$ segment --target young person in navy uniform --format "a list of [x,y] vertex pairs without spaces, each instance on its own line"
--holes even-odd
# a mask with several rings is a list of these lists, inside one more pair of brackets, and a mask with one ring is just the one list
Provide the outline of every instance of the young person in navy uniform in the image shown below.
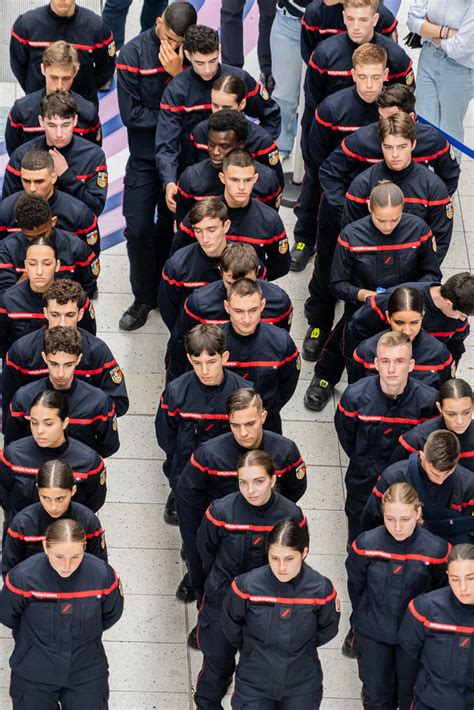
[[211,503],[206,511],[197,534],[197,545],[206,578],[204,584],[204,599],[199,611],[198,620],[197,640],[203,655],[203,665],[197,681],[194,699],[198,709],[219,708],[233,674],[235,666],[235,649],[226,638],[221,623],[222,603],[234,577],[266,564],[266,541],[274,525],[283,520],[292,520],[302,528],[307,526],[307,521],[298,505],[274,492],[276,481],[275,468],[271,455],[261,450],[251,450],[243,454],[237,465],[237,471],[239,490]]
[[[284,178],[278,150],[275,142],[269,132],[262,126],[246,117],[248,131],[243,148],[251,154],[257,162],[269,167],[276,173],[281,187],[284,188]],[[211,107],[212,113],[225,109],[238,110],[245,114],[244,110],[246,103],[246,91],[244,83],[240,77],[233,74],[222,74],[213,83],[211,91]],[[208,119],[204,119],[194,127],[190,136],[192,147],[193,162],[206,159],[208,155]]]
[[345,479],[347,494],[345,508],[349,529],[349,543],[360,533],[360,516],[377,478],[388,464],[401,434],[434,415],[437,396],[437,391],[410,377],[414,364],[411,341],[405,333],[400,332],[383,334],[378,343],[376,365],[378,376],[364,379],[348,386],[338,403],[335,416],[335,426],[340,443],[350,460]]
[[88,296],[92,296],[97,288],[97,279],[100,273],[100,261],[89,246],[76,236],[56,227],[57,219],[52,214],[48,202],[43,198],[38,196],[23,194],[18,199],[15,205],[15,219],[20,231],[9,235],[0,242],[0,291],[4,291],[26,276],[24,266],[26,245],[33,240],[40,237],[49,239],[54,242],[57,248],[60,264],[57,277],[65,276],[78,282],[82,287]]
[[378,7],[378,0],[366,0],[363,4],[358,0],[344,0],[343,7],[344,23],[348,32],[339,34],[319,44],[311,55],[308,63],[304,86],[305,94],[305,108],[302,120],[303,133],[307,132],[315,109],[326,96],[351,85],[351,61],[352,55],[357,46],[369,42],[385,48],[388,56],[387,65],[389,71],[386,79],[388,83],[401,83],[414,87],[415,82],[412,61],[403,49],[390,38],[378,33],[374,29],[379,18],[377,11]]
[[77,104],[69,92],[58,91],[44,97],[41,102],[39,121],[45,135],[39,136],[18,147],[11,156],[5,170],[2,194],[2,200],[21,189],[21,163],[24,155],[31,150],[41,149],[49,152],[54,162],[54,170],[57,176],[57,187],[84,202],[97,217],[104,209],[107,195],[108,175],[105,155],[100,147],[74,134],[74,128],[77,124]]
[[93,250],[96,255],[100,255],[100,232],[97,218],[85,203],[70,194],[56,189],[57,176],[55,172],[54,162],[50,154],[44,150],[32,150],[24,155],[21,162],[21,181],[24,192],[16,192],[4,199],[0,204],[0,237],[19,231],[15,218],[15,205],[20,196],[24,193],[44,198],[48,202],[52,214],[57,218],[56,227],[72,233],[83,241]]
[[[251,245],[237,242],[226,246],[219,260],[220,280],[194,290],[184,303],[183,323],[182,327],[185,332],[199,322],[213,323],[221,325],[229,321],[229,316],[225,309],[224,302],[227,297],[227,291],[234,282],[242,277],[256,281],[260,268],[260,264],[255,250]],[[293,306],[287,293],[276,283],[258,280],[265,302],[265,307],[262,313],[262,321],[272,324],[290,331],[293,314]]]
[[[267,205],[250,196],[258,177],[255,161],[250,154],[242,150],[234,150],[223,158],[221,172],[219,176],[224,188],[222,200],[228,208],[228,215],[231,222],[227,237],[229,241],[247,242],[253,245],[266,270],[265,275],[268,280],[273,280],[288,274],[290,263],[288,239],[282,220],[276,211]],[[195,237],[187,215],[179,225],[173,241],[173,252],[191,242]]]
[[[208,147],[208,158],[187,167],[180,176],[178,181],[176,199],[176,221],[178,225],[197,200],[207,197],[222,195],[224,191],[224,187],[219,177],[222,167],[223,158],[234,150],[243,150],[249,123],[239,110],[223,109],[211,115],[208,122],[208,134],[206,139]],[[253,188],[252,197],[278,210],[280,203],[282,190],[275,172],[265,165],[258,164],[258,178]]]
[[441,429],[453,432],[459,440],[461,449],[460,462],[462,466],[474,472],[474,424],[473,419],[474,397],[471,385],[464,380],[457,378],[447,380],[440,386],[437,404],[440,416],[419,425],[412,430],[401,435],[399,439],[399,445],[392,454],[391,463],[408,458],[412,453],[422,451],[429,435],[434,431]]
[[446,430],[436,430],[429,435],[422,451],[412,453],[408,459],[392,464],[385,469],[375,483],[360,520],[361,529],[367,530],[381,523],[380,502],[386,489],[393,483],[406,481],[414,487],[423,503],[425,524],[428,530],[453,544],[472,541],[474,537],[474,480],[472,472],[459,465],[460,449],[459,441],[454,433]]
[[265,424],[266,429],[282,434],[281,410],[294,394],[300,374],[301,364],[299,352],[291,337],[286,331],[271,324],[262,322],[262,315],[265,305],[262,290],[257,282],[247,278],[238,280],[229,287],[224,305],[230,321],[221,326],[227,337],[228,357],[226,367],[253,381],[257,392],[261,395],[268,414]]
[[[196,22],[197,16],[194,8],[189,2],[173,2],[156,21],[155,26],[141,33],[124,45],[120,51],[120,59],[117,65],[117,92],[121,119],[127,130],[129,153],[124,179],[123,212],[126,223],[125,233],[130,270],[129,277],[134,300],[122,315],[119,324],[120,329],[128,331],[138,329],[144,325],[150,311],[156,307],[157,290],[163,265],[169,253],[169,246],[173,232],[173,218],[167,207],[154,156],[155,134],[163,91],[172,78],[182,71],[184,58],[182,46],[187,29]],[[157,210],[158,221],[154,222]]]
[[[400,286],[419,291],[423,295],[424,306],[423,327],[428,333],[444,343],[453,356],[454,362],[458,365],[465,350],[465,342],[470,332],[470,327],[468,317],[474,313],[474,276],[468,272],[462,272],[449,277],[443,284],[435,283],[411,282]],[[352,317],[346,328],[345,335],[345,351],[346,357],[350,356],[356,346],[365,339],[387,328],[388,324],[387,315],[388,302],[397,287],[377,293],[369,298]]]
[[102,145],[102,130],[97,105],[85,99],[79,94],[70,89],[80,66],[77,51],[72,45],[61,40],[50,45],[44,50],[41,66],[41,72],[44,77],[45,87],[16,100],[11,109],[7,121],[5,132],[5,145],[10,156],[17,147],[35,137],[43,130],[38,121],[38,117],[43,97],[57,91],[63,91],[70,92],[77,104],[77,124],[74,128],[74,133],[100,146]]
[[[176,501],[180,530],[185,548],[190,581],[199,605],[203,594],[204,574],[196,543],[197,531],[207,508],[212,502],[238,490],[237,465],[240,458],[249,450],[259,450],[267,452],[273,459],[276,479],[275,488],[279,493],[295,503],[304,495],[307,485],[306,467],[296,444],[286,437],[263,429],[267,414],[260,396],[252,389],[237,389],[227,398],[226,409],[231,432],[223,434],[200,445],[193,453],[181,472],[176,493]],[[188,645],[196,649],[195,628],[188,638]]]
[[376,372],[374,362],[376,355],[377,343],[384,332],[404,332],[411,339],[415,363],[411,376],[436,389],[440,388],[444,382],[450,378],[454,365],[453,357],[445,345],[440,341],[422,329],[424,310],[423,296],[421,292],[408,287],[399,287],[394,290],[387,304],[386,316],[390,328],[362,341],[353,351],[351,359],[347,361],[348,381],[351,383]]
[[28,434],[28,412],[35,397],[42,392],[50,390],[61,391],[68,400],[71,423],[70,435],[94,449],[104,457],[110,456],[117,452],[120,445],[114,404],[108,395],[100,389],[89,384],[75,377],[75,369],[80,363],[83,347],[81,334],[76,328],[56,326],[47,330],[44,335],[42,357],[48,369],[48,376],[25,385],[17,391],[11,403],[4,430],[4,442],[8,444],[19,439]]
[[77,488],[74,494],[74,501],[82,504],[94,512],[101,508],[105,501],[107,488],[106,483],[107,474],[104,462],[98,453],[79,440],[69,437],[69,410],[68,399],[58,391],[48,390],[34,397],[29,410],[29,420],[32,434],[5,446],[0,457],[0,493],[3,507],[6,513],[6,523],[10,523],[14,516],[28,506],[38,501],[38,491],[36,485],[36,476],[40,467],[49,461],[58,459],[70,465],[73,472],[74,483]]
[[268,537],[268,564],[234,579],[225,599],[221,621],[224,633],[232,646],[240,651],[240,658],[236,669],[235,690],[232,700],[232,710],[298,710],[319,709],[323,694],[323,678],[317,648],[327,643],[337,635],[340,615],[340,605],[333,583],[305,563],[309,548],[308,530],[300,527],[294,520],[278,522]]
[[76,710],[87,707],[96,710],[107,710],[109,693],[108,682],[108,663],[102,643],[102,633],[117,623],[123,613],[123,589],[115,571],[108,563],[86,552],[86,538],[84,530],[76,520],[56,520],[48,527],[43,544],[44,553],[35,555],[22,562],[9,572],[0,595],[0,622],[15,633],[15,647],[10,660],[11,673],[10,692],[14,707],[20,710],[39,708],[43,710],[55,710],[60,702],[63,710]]
[[305,174],[301,192],[295,207],[297,221],[294,230],[295,244],[291,250],[292,270],[297,271],[304,270],[315,247],[319,205],[321,198],[321,191],[318,173],[321,165],[348,133],[356,131],[362,126],[368,125],[378,118],[377,98],[382,90],[388,73],[386,49],[373,44],[367,43],[357,47],[352,56],[351,76],[355,85],[328,95],[317,107],[311,119],[306,138],[302,143],[303,156],[305,163]]
[[74,519],[84,528],[86,539],[86,550],[89,554],[94,555],[107,562],[107,550],[104,531],[97,516],[85,506],[72,500],[77,490],[77,486],[74,482],[74,474],[69,464],[58,459],[45,462],[39,469],[36,478],[36,485],[39,501],[28,506],[15,516],[8,527],[2,551],[2,574],[4,578],[11,569],[24,560],[43,551],[42,545],[47,527],[58,519]]
[[[311,55],[319,43],[335,35],[347,32],[343,14],[343,0],[311,0],[306,7],[302,20],[301,37],[301,55],[307,65]],[[375,32],[391,38],[397,42],[397,30],[398,22],[391,12],[384,4],[380,4],[377,9],[378,19],[374,28]]]
[[[69,280],[61,279],[54,282],[45,294],[43,311],[47,327],[66,326],[79,329],[83,340],[83,350],[80,364],[75,370],[75,376],[103,390],[110,398],[114,404],[117,416],[123,416],[128,410],[129,400],[123,371],[106,343],[82,327],[86,296],[79,284]],[[6,413],[16,391],[24,385],[37,380],[49,373],[42,357],[45,329],[39,329],[16,340],[7,351],[3,364],[2,379],[2,411]]]
[[420,665],[415,684],[413,710],[426,710],[437,707],[448,707],[452,710],[467,710],[474,705],[474,658],[472,650],[472,635],[474,631],[474,544],[458,544],[449,553],[447,574],[449,586],[418,596],[410,602],[399,632],[399,645]]
[[71,44],[78,51],[80,68],[74,79],[73,88],[86,99],[98,105],[97,90],[112,79],[115,69],[115,46],[112,33],[104,20],[100,16],[85,8],[77,6],[75,0],[50,0],[49,4],[38,7],[18,16],[12,27],[10,45],[10,63],[13,72],[23,90],[28,94],[43,87],[44,81],[41,70],[41,60],[44,47],[56,42],[59,38]]
[[351,621],[354,634],[354,648],[358,661],[359,676],[363,685],[362,691],[363,705],[366,709],[397,707],[401,710],[410,710],[413,697],[413,684],[417,671],[417,665],[398,644],[398,630],[410,600],[415,596],[444,586],[448,553],[451,548],[449,544],[422,527],[422,515],[423,505],[415,489],[407,483],[396,483],[386,490],[382,501],[383,525],[359,535],[353,543],[346,563],[349,593],[353,611]]
[[166,199],[169,209],[174,213],[178,177],[189,161],[189,138],[194,126],[211,114],[211,91],[214,80],[225,74],[231,74],[240,77],[244,83],[246,91],[246,100],[245,113],[259,120],[260,124],[267,129],[274,140],[280,131],[280,112],[278,106],[269,96],[268,92],[244,70],[219,63],[219,38],[216,31],[203,25],[194,25],[186,31],[184,46],[184,54],[192,66],[173,79],[163,92],[156,134],[155,154],[158,169],[165,191]]

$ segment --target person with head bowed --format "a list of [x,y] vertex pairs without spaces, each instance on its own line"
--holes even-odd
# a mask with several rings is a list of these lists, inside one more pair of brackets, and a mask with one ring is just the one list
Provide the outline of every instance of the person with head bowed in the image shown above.
[[268,538],[268,564],[234,579],[225,599],[221,622],[229,643],[241,652],[236,672],[235,691],[232,700],[232,710],[318,710],[323,693],[321,664],[318,657],[317,648],[329,642],[338,633],[340,606],[336,591],[332,583],[305,563],[309,548],[308,531],[293,521],[285,520],[275,525]]
[[410,602],[399,632],[399,645],[413,658],[420,662],[414,690],[413,710],[426,710],[443,707],[452,710],[467,710],[474,706],[474,658],[472,641],[474,632],[474,544],[459,544],[454,547],[448,557],[448,586],[430,593],[421,594]]
[[197,640],[204,657],[196,688],[195,701],[199,710],[220,710],[222,701],[235,668],[235,649],[224,634],[221,622],[222,603],[233,577],[266,564],[266,541],[274,525],[282,520],[293,520],[298,528],[306,528],[307,522],[299,506],[274,491],[276,476],[272,457],[266,452],[259,450],[250,450],[241,456],[237,468],[239,490],[211,503],[200,525],[197,536],[197,543],[205,574],[204,595],[198,618]]
[[16,565],[29,557],[42,551],[46,528],[56,520],[69,519],[76,520],[83,528],[85,532],[87,552],[107,561],[107,551],[104,531],[97,516],[85,506],[72,500],[77,491],[77,486],[71,466],[63,460],[55,459],[42,464],[36,476],[36,488],[39,501],[30,505],[15,516],[8,527],[2,553],[2,572],[3,578]]
[[36,554],[20,563],[7,574],[0,596],[0,623],[13,630],[16,644],[10,659],[11,674],[10,693],[15,710],[56,710],[60,701],[62,710],[92,709],[107,710],[109,693],[108,682],[108,664],[102,641],[102,634],[119,620],[123,611],[123,589],[115,570],[104,561],[86,552],[86,533],[76,520],[65,519],[56,521],[47,528],[43,544],[44,554]]
[[363,685],[362,695],[364,708],[372,710],[391,707],[409,710],[411,706],[413,681],[418,667],[398,644],[398,629],[409,602],[416,595],[444,586],[447,555],[452,546],[422,527],[422,503],[413,487],[406,482],[393,484],[385,492],[382,503],[383,525],[358,536],[352,545],[346,564],[349,593],[353,609],[352,620],[355,653],[358,660],[359,676]]

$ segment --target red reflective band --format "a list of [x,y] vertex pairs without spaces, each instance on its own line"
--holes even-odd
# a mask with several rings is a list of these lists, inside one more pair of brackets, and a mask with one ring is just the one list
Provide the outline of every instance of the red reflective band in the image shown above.
[[94,216],[94,220],[90,226],[85,228],[76,230],[74,233],[77,235],[82,234],[86,234],[91,231],[92,231],[97,228],[98,224],[97,223],[97,218],[98,217]]
[[436,558],[414,553],[400,554],[387,552],[383,550],[369,550],[358,548],[356,541],[352,542],[352,548],[355,553],[361,556],[372,557],[377,557],[385,559],[400,561],[418,561],[431,564],[443,564],[447,562],[448,554],[441,558]]
[[351,151],[347,147],[345,143],[345,139],[341,142],[341,147],[344,153],[349,157],[360,161],[369,163],[374,164],[382,161],[384,158],[373,158],[362,156]]
[[[259,525],[235,523],[226,522],[221,520],[217,520],[210,512],[210,506],[205,513],[208,520],[217,527],[222,527],[227,530],[234,531],[270,532],[273,529],[274,525],[260,526]],[[304,527],[307,523],[306,517],[303,517],[303,520],[299,523],[299,527]]]
[[[9,528],[7,532],[10,536],[23,542],[28,543],[42,542],[46,539],[46,535],[32,536],[24,535]],[[91,533],[88,533],[85,535],[86,539],[91,539],[100,536],[104,532],[102,528]]]
[[350,132],[354,132],[358,130],[361,126],[350,126],[336,125],[329,122],[325,121],[319,116],[318,109],[315,109],[315,120],[322,125],[329,128],[333,131]]
[[375,299],[375,295],[371,295],[373,296],[370,296],[370,304],[372,308],[379,317],[384,323],[388,322],[386,317],[385,315],[380,309],[377,304]]
[[197,195],[185,192],[178,183],[177,188],[178,192],[184,197],[188,199],[200,200],[212,198],[215,198],[215,195]]
[[115,570],[114,572],[114,582],[110,587],[101,589],[80,591],[76,592],[52,592],[32,590],[23,590],[13,586],[9,579],[9,573],[4,581],[7,587],[11,592],[29,599],[31,597],[39,599],[66,599],[96,597],[106,595],[110,595],[118,586],[118,580]]
[[278,149],[275,143],[272,143],[271,145],[266,148],[263,148],[259,150],[252,154],[253,157],[262,156],[260,155],[265,155]]
[[[14,464],[7,459],[4,454],[4,448],[0,453],[0,461],[4,463],[9,468],[13,474],[23,474],[36,476],[38,472],[38,468],[23,466],[18,464]],[[84,472],[73,471],[73,478],[85,479],[98,474],[103,470],[104,466],[102,458],[99,464],[95,469]]]
[[13,319],[34,319],[47,320],[43,313],[20,312],[10,312],[1,310],[5,312],[8,318]]
[[227,414],[205,413],[187,412],[183,412],[178,406],[174,411],[169,410],[169,405],[164,402],[163,395],[161,395],[160,400],[160,408],[167,411],[168,416],[174,416],[178,413],[180,417],[186,418],[202,420],[220,420],[227,421],[228,419]]
[[248,361],[244,362],[236,361],[228,361],[225,363],[225,367],[238,367],[242,368],[251,367],[271,367],[273,368],[280,367],[290,362],[298,356],[298,350],[296,349],[293,354],[292,354],[283,360],[277,361]]
[[365,204],[365,206],[368,202],[368,199],[360,197],[355,196],[351,194],[347,191],[345,197],[350,200],[361,204]]
[[252,91],[247,92],[245,98],[247,99],[257,94],[260,90],[261,86],[259,83],[260,82],[256,82],[254,89],[250,90]]
[[367,245],[353,246],[348,242],[343,240],[341,236],[338,237],[338,242],[342,247],[347,248],[349,252],[362,253],[382,251],[397,251],[416,248],[422,245],[426,241],[433,236],[431,230],[429,232],[423,235],[417,240],[413,242],[408,242],[404,244],[392,244],[373,246]]
[[353,355],[354,360],[360,364],[366,369],[374,370],[375,368],[374,362],[370,363],[366,361],[358,355],[357,350],[354,350]]
[[427,417],[418,419],[409,418],[391,417],[380,415],[367,415],[361,414],[357,411],[351,412],[344,408],[340,401],[338,403],[338,408],[345,416],[352,417],[356,417],[363,422],[374,422],[393,423],[413,425],[419,424],[429,419]]
[[275,192],[264,197],[263,196],[259,197],[258,196],[253,199],[255,199],[260,202],[264,203],[273,201],[277,197],[281,194],[282,190],[280,186]]
[[[190,463],[200,470],[202,473],[206,473],[209,475],[214,475],[220,477],[230,477],[237,476],[237,470],[225,470],[211,469],[208,467],[202,466],[196,459],[193,452],[190,459]],[[283,468],[275,470],[275,475],[279,477],[300,466],[303,462],[301,455],[296,462],[289,464]]]
[[162,274],[162,278],[166,281],[172,286],[182,287],[187,288],[198,288],[202,286],[208,285],[209,281],[196,281],[194,282],[178,281],[167,276],[167,275],[163,269]]
[[396,74],[388,74],[386,81],[390,81],[394,79],[397,79],[402,77],[406,77],[413,69],[413,65],[411,59],[408,66],[408,67],[403,71]]
[[450,195],[441,200],[428,200],[423,198],[407,197],[405,195],[404,200],[405,203],[410,203],[421,204],[425,206],[439,206],[449,204],[451,201]]
[[[91,418],[77,418],[69,417],[69,424],[84,425],[92,424],[97,421],[106,421],[114,416],[115,412],[115,408],[113,404],[111,409],[106,415],[100,414],[95,416]],[[21,411],[16,411],[12,410],[12,406],[10,403],[10,412],[11,416],[16,417],[24,417],[25,421],[30,421],[30,416],[25,414],[25,412]]]
[[467,633],[469,634],[474,633],[474,627],[467,627],[431,621],[417,611],[413,600],[411,600],[408,606],[408,608],[414,617],[419,621],[427,628],[435,630],[459,633]]
[[466,330],[469,325],[469,323],[467,319],[466,318],[464,325],[458,328],[453,331],[439,332],[431,332],[431,331],[428,333],[434,337],[451,337],[456,333],[460,333]]
[[236,595],[245,600],[255,603],[291,604],[298,605],[324,605],[336,598],[336,589],[333,587],[331,594],[324,598],[293,598],[269,596],[257,595],[252,595],[241,591],[238,587],[235,578],[230,586]]
[[21,171],[14,168],[9,164],[7,164],[6,169],[7,170],[18,177],[22,176],[21,175]]
[[474,451],[466,451],[460,453],[460,458],[470,458],[474,456]]
[[446,141],[446,145],[441,149],[435,153],[425,156],[416,156],[418,157],[413,156],[413,161],[418,162],[429,162],[448,152],[450,149],[450,144]]
[[172,106],[168,104],[160,103],[160,110],[168,110],[175,113],[182,111],[188,112],[204,110],[211,110],[213,104],[202,104],[188,107],[186,106]]
[[[53,41],[35,41],[22,38],[11,29],[11,36],[21,43],[33,47],[47,47],[53,44]],[[91,51],[105,47],[113,41],[112,33],[107,39],[102,42],[91,45],[85,45],[81,44],[69,43],[78,50]]]
[[375,485],[372,491],[376,496],[376,497],[383,498],[383,496],[384,494],[377,489]]
[[131,73],[135,73],[143,75],[151,75],[159,73],[166,73],[166,71],[163,67],[159,67],[147,69],[143,69],[141,68],[119,63],[116,63],[116,69],[118,70],[127,71]]
[[418,451],[418,449],[416,449],[406,442],[402,435],[399,438],[399,443],[408,451],[412,453]]
[[[449,355],[448,359],[443,363],[437,365],[435,364],[420,365],[415,363],[414,371],[428,371],[426,372],[440,371],[451,365],[453,360],[452,355]],[[375,366],[374,362],[370,362],[366,361],[358,355],[357,350],[354,350],[353,357],[355,361],[362,365],[365,369],[374,370]]]
[[473,499],[457,504],[452,503],[450,506],[453,509],[460,511],[468,507],[474,506],[474,499]]

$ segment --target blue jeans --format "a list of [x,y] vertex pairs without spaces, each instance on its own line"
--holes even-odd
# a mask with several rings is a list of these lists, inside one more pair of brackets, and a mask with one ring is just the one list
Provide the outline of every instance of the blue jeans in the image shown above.
[[[119,49],[123,46],[125,39],[125,25],[128,12],[133,0],[106,0],[103,10],[102,16],[111,28],[117,49]],[[168,5],[168,0],[144,0],[140,17],[141,30],[142,32],[152,27],[155,23],[156,18],[162,14]]]
[[299,98],[302,67],[302,61],[300,51],[301,20],[290,15],[284,14],[282,10],[277,7],[276,14],[270,36],[270,42],[272,57],[272,73],[275,80],[275,87],[272,96],[279,106],[281,111],[281,132],[277,141],[277,148],[284,153],[290,153],[293,148],[296,132],[296,116]]
[[[468,68],[449,58],[443,50],[430,43],[425,43],[421,49],[416,78],[416,107],[417,113],[459,141],[464,141],[464,120],[470,101],[474,96],[474,70]],[[459,161],[461,156],[460,151],[456,151],[456,155]]]

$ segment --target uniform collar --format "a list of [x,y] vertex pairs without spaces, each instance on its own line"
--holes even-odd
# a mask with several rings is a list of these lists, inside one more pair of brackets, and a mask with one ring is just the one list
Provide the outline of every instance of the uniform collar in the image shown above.
[[383,160],[383,168],[384,172],[388,175],[392,182],[397,183],[402,179],[410,175],[414,171],[416,163],[412,160],[410,164],[405,168],[401,170],[397,171],[390,169],[387,164]]
[[47,389],[50,390],[57,391],[64,395],[66,397],[67,397],[74,393],[75,390],[77,386],[77,380],[76,376],[74,376],[72,384],[70,388],[66,390],[55,390],[53,386],[51,381],[48,375],[47,380]]
[[254,332],[252,334],[248,335],[241,335],[237,333],[234,329],[232,325],[229,320],[230,331],[231,329],[232,334],[235,338],[237,340],[244,343],[249,341],[249,340],[258,336],[260,329],[261,322],[258,323],[256,328]]
[[40,507],[39,516],[38,515],[40,528],[39,534],[41,534],[45,531],[48,526],[58,520],[71,518],[71,503],[70,505],[63,515],[58,518],[54,518],[49,515],[39,502]]
[[[39,451],[46,451],[54,457],[52,458],[57,458],[66,453],[69,447],[69,441],[67,435],[66,435],[64,443],[58,447],[44,448],[40,447],[33,438],[35,445]],[[49,377],[48,380],[49,383]]]
[[417,525],[412,535],[402,541],[399,541],[394,538],[384,526],[385,530],[385,535],[392,545],[398,549],[405,550],[411,546],[418,538],[420,529],[418,525]]
[[68,17],[62,17],[56,14],[52,9],[50,3],[47,8],[47,10],[50,16],[57,22],[72,22],[76,19],[79,9],[77,5],[78,4],[76,4],[74,12],[72,16]]
[[241,493],[241,500],[243,505],[247,510],[252,511],[255,515],[259,515],[259,511],[266,511],[274,505],[275,501],[275,494],[273,490],[268,501],[264,505],[260,506],[255,506],[249,503]]

